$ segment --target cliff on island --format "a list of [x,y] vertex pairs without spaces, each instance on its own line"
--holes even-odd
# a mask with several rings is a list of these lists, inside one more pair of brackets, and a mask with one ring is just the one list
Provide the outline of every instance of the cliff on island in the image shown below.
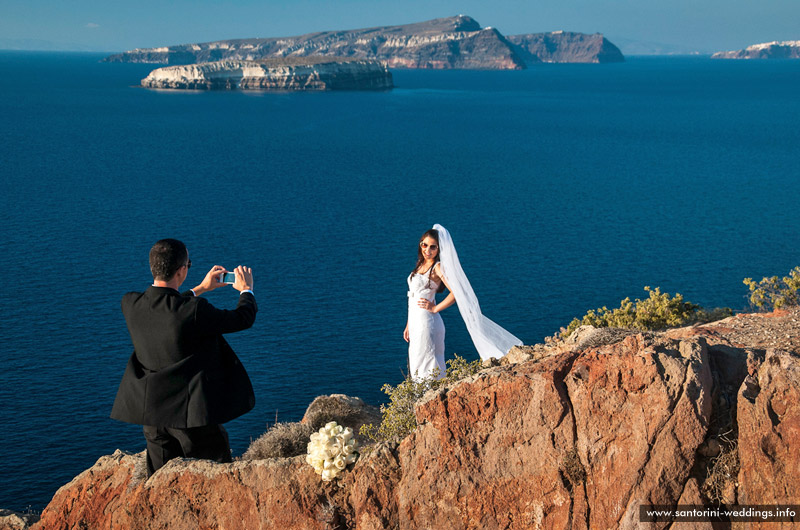
[[712,54],[712,59],[796,59],[800,58],[800,41],[788,41],[776,42],[778,41],[751,45],[744,49],[735,51],[723,51]]
[[[51,529],[98,528],[359,529],[425,529],[640,528],[640,505],[800,504],[800,308],[736,316],[719,321],[657,333],[583,326],[565,340],[514,348],[502,361],[487,362],[479,373],[428,394],[416,405],[417,429],[398,444],[380,444],[365,452],[337,482],[323,482],[301,455],[289,458],[243,458],[227,465],[198,460],[175,459],[144,481],[144,453],[107,455],[58,491],[33,528]],[[747,523],[746,528],[782,528],[781,523],[757,521]],[[331,418],[344,424],[366,421],[351,415]],[[711,523],[696,523],[691,528],[711,528]],[[672,528],[669,521],[653,527]]]
[[557,63],[599,63],[624,62],[624,56],[616,46],[599,33],[591,35],[580,33],[560,31],[555,32],[517,35],[507,37],[523,60],[529,64],[538,62]]
[[157,68],[141,81],[141,85],[147,88],[188,89],[297,90],[385,90],[393,87],[392,75],[384,65],[377,61],[357,60],[317,57],[291,57],[291,58],[251,60],[235,60],[231,59],[205,63]]
[[[607,62],[616,56],[621,61],[619,50],[600,36],[561,32],[541,34],[546,44],[537,48],[543,55],[539,58],[530,46],[522,53],[524,44],[514,44],[494,28],[482,28],[472,17],[460,15],[412,24],[361,29],[321,32],[292,37],[243,39],[139,49],[109,56],[104,61],[145,63],[190,64],[229,60],[251,61],[271,57],[326,56],[381,61],[391,68],[442,69],[525,69],[528,62]],[[521,35],[523,41],[536,42],[536,35]]]

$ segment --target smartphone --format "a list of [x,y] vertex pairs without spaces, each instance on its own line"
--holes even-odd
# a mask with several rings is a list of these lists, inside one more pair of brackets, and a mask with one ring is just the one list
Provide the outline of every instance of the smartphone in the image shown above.
[[220,283],[232,284],[235,283],[235,273],[222,273],[220,276]]

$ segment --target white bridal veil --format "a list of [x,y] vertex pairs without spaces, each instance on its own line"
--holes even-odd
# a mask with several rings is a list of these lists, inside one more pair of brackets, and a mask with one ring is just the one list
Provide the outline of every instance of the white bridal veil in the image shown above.
[[448,231],[442,225],[436,224],[432,227],[439,232],[439,254],[441,271],[455,297],[457,305],[475,346],[481,358],[485,360],[492,357],[500,358],[507,354],[511,347],[523,344],[519,339],[486,317],[482,315],[477,298],[462,268],[451,237]]

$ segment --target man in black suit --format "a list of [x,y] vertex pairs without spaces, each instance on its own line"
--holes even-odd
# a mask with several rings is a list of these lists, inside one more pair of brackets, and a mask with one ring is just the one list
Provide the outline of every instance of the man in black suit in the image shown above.
[[231,462],[231,454],[227,433],[221,425],[251,410],[256,402],[248,374],[222,335],[252,327],[258,309],[253,294],[252,269],[242,266],[236,267],[233,288],[241,293],[235,310],[218,310],[199,294],[224,286],[220,274],[227,272],[224,267],[214,266],[197,287],[181,294],[178,290],[185,279],[191,264],[185,244],[173,239],[164,239],[156,243],[150,251],[149,259],[154,284],[144,292],[131,292],[124,295],[121,305],[134,348],[121,382],[111,414],[117,420],[142,425],[147,444],[147,464],[148,476],[174,457],[189,457]]

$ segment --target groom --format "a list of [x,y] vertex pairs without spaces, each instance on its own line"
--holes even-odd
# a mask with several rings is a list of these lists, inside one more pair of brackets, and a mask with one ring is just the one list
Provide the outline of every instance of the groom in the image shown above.
[[186,278],[191,264],[185,244],[172,238],[157,241],[150,251],[149,260],[154,282],[145,292],[131,292],[124,295],[121,305],[134,348],[121,382],[111,414],[113,419],[142,425],[147,445],[147,470],[149,476],[174,457],[187,457],[232,462],[227,433],[221,424],[240,416],[254,407],[255,399],[251,383],[243,366],[222,335],[243,330],[253,326],[257,310],[251,268],[236,267],[234,288],[241,293],[235,310],[217,309],[198,295],[223,286],[220,276],[226,269],[215,265],[196,288],[181,293],[178,289]]

